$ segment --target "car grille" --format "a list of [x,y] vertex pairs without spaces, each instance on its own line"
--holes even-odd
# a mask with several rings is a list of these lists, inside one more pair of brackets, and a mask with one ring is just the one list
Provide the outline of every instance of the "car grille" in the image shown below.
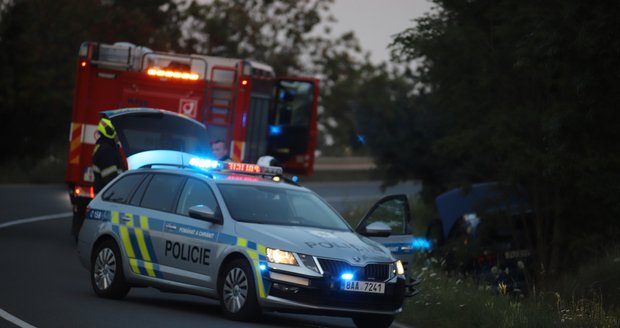
[[355,274],[355,280],[382,281],[387,281],[390,277],[390,264],[369,264],[364,267],[353,266],[346,262],[319,258],[318,260],[324,272],[329,273],[333,276],[338,276],[341,274],[346,272]]

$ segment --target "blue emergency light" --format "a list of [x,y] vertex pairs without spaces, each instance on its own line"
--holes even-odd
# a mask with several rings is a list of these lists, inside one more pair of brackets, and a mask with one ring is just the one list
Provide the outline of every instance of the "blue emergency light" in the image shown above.
[[412,248],[415,249],[429,250],[431,247],[431,243],[428,239],[424,238],[413,238],[412,242],[411,243]]
[[354,276],[352,273],[350,273],[346,272],[346,273],[341,274],[341,279],[347,281],[352,280]]
[[189,165],[197,167],[204,169],[217,169],[222,168],[222,166],[220,162],[213,160],[194,157],[189,160]]
[[270,125],[269,128],[269,135],[274,136],[282,134],[282,127],[278,125]]

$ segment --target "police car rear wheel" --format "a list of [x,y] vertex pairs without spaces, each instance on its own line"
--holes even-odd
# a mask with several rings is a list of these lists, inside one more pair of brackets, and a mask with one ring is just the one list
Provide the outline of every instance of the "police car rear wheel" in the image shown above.
[[234,320],[246,321],[256,319],[260,313],[260,311],[256,297],[256,290],[251,268],[247,261],[240,259],[236,259],[229,263],[223,271],[223,277],[220,283],[220,303],[225,315]]
[[122,298],[129,292],[129,288],[125,281],[123,271],[122,260],[119,249],[115,242],[111,240],[106,240],[97,246],[93,254],[93,258],[91,262],[91,284],[96,294],[101,297],[107,298],[118,299]]

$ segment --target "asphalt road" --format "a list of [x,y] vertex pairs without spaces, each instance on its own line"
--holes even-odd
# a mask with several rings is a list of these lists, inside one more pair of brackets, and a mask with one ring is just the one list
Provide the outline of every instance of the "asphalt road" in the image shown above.
[[[74,243],[69,233],[70,223],[70,207],[67,193],[64,186],[6,186],[0,186],[0,327],[168,327],[172,326],[183,327],[205,326],[218,327],[354,327],[352,320],[346,318],[268,313],[257,323],[241,323],[228,321],[221,315],[217,302],[201,297],[163,293],[151,288],[134,288],[124,300],[116,301],[97,298],[91,289],[88,273],[79,263]],[[377,183],[355,183],[351,185],[345,183],[338,185],[314,185],[308,186],[338,206],[354,200],[361,201],[379,199],[381,195]],[[393,191],[411,193],[417,192],[415,184]],[[339,187],[341,196],[350,198],[344,200],[337,198]],[[29,218],[36,218],[29,221],[18,221]],[[368,194],[362,193],[364,188]]]

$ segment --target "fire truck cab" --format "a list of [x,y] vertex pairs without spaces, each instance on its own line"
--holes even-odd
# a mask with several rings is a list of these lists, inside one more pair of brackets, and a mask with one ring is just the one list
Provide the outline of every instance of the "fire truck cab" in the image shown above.
[[207,144],[221,139],[228,146],[231,159],[236,162],[255,163],[260,156],[269,155],[277,159],[287,173],[311,176],[316,145],[319,84],[318,79],[303,77],[276,77],[273,68],[266,64],[250,60],[208,56],[196,54],[180,54],[154,51],[148,48],[127,43],[106,44],[95,42],[83,42],[79,49],[76,71],[76,81],[69,140],[68,163],[66,178],[74,210],[74,218],[80,222],[87,204],[92,198],[92,153],[96,139],[96,129],[101,112],[122,108],[152,108],[175,112],[200,122],[206,128]]

